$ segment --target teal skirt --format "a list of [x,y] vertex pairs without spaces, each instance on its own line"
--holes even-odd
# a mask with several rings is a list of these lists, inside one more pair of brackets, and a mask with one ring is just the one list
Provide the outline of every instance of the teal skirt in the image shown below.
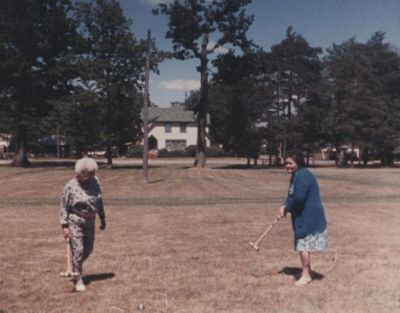
[[324,231],[306,236],[305,238],[295,238],[294,245],[294,247],[295,251],[322,251],[326,248],[328,239],[327,230],[326,228]]

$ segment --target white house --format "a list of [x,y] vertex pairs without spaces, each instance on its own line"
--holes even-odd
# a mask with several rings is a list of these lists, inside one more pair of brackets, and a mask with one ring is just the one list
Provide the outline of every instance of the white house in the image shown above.
[[[149,150],[157,149],[155,150],[166,149],[170,151],[175,150],[183,150],[188,146],[197,144],[197,130],[196,117],[192,111],[186,110],[178,105],[171,104],[173,105],[168,108],[149,107]],[[210,146],[210,142],[209,138],[206,138],[206,144],[208,148]],[[208,133],[208,126],[205,131]],[[209,123],[209,116],[208,118],[208,125]]]
[[1,133],[0,136],[0,153],[2,153],[6,152],[10,144],[11,136],[12,135],[8,134]]

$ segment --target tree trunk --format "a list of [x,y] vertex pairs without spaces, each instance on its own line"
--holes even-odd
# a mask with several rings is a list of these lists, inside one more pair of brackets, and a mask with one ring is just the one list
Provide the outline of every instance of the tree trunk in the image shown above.
[[364,148],[363,151],[362,155],[363,167],[367,167],[367,166],[369,159],[369,150],[368,148]]
[[326,157],[322,147],[320,147],[320,149],[322,156],[323,160],[326,160]]
[[20,143],[19,146],[11,164],[12,166],[21,167],[27,167],[31,165],[31,164],[28,159],[27,154],[26,144],[24,143]]
[[392,152],[387,149],[384,149],[381,154],[381,166],[392,166],[393,164],[393,156]]
[[292,102],[291,104],[292,98],[292,84],[293,76],[292,71],[290,71],[289,78],[288,98],[288,119],[291,119],[292,113]]
[[335,148],[336,149],[335,156],[335,166],[338,167],[339,167],[340,159],[339,145],[336,141]]
[[143,181],[146,185],[149,183],[148,174],[148,132],[149,128],[148,117],[149,92],[149,77],[150,65],[151,43],[151,32],[149,28],[148,32],[148,36],[147,40],[148,48],[146,56],[145,79],[144,93],[143,114],[143,153],[142,168]]
[[60,129],[58,121],[57,120],[56,133],[56,145],[57,155],[57,159],[61,158],[60,157],[60,134],[59,129]]
[[351,151],[350,160],[351,167],[354,167],[354,146],[352,143],[351,147]]
[[207,46],[209,38],[208,32],[203,35],[203,40],[201,48],[201,55],[200,64],[201,78],[200,99],[199,108],[197,116],[197,127],[198,129],[197,138],[196,157],[194,162],[194,166],[203,168],[206,163],[206,135],[208,103],[208,69]]
[[112,155],[112,148],[110,144],[107,144],[105,156],[107,160],[107,168],[112,168],[113,164]]

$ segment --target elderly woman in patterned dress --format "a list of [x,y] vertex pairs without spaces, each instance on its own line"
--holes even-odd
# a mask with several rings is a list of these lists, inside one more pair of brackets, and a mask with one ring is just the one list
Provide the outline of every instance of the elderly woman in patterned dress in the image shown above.
[[280,217],[285,217],[287,212],[291,213],[292,225],[294,232],[294,245],[295,251],[299,251],[302,268],[302,274],[300,279],[296,283],[297,286],[304,285],[312,281],[311,271],[310,254],[311,251],[321,251],[325,249],[327,244],[327,224],[323,206],[321,200],[317,181],[313,174],[306,168],[302,152],[294,152],[287,154],[285,163],[287,171],[291,176],[287,200],[279,210]]
[[86,288],[82,279],[82,264],[88,257],[93,250],[95,235],[95,217],[97,212],[100,218],[100,230],[106,229],[105,215],[103,206],[101,189],[98,180],[95,176],[95,172],[98,168],[96,161],[90,158],[82,158],[76,162],[75,167],[76,176],[67,183],[64,189],[61,202],[61,206],[59,218],[62,228],[64,237],[70,239],[72,254],[72,271],[78,274],[74,279],[75,287],[75,291],[84,291]]

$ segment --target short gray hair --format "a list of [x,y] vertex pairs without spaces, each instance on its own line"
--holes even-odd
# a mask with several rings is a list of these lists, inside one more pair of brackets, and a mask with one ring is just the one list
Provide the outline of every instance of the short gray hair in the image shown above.
[[85,157],[78,160],[75,165],[75,172],[78,174],[82,173],[85,170],[90,171],[88,172],[96,171],[98,168],[97,162],[93,159],[91,158]]

